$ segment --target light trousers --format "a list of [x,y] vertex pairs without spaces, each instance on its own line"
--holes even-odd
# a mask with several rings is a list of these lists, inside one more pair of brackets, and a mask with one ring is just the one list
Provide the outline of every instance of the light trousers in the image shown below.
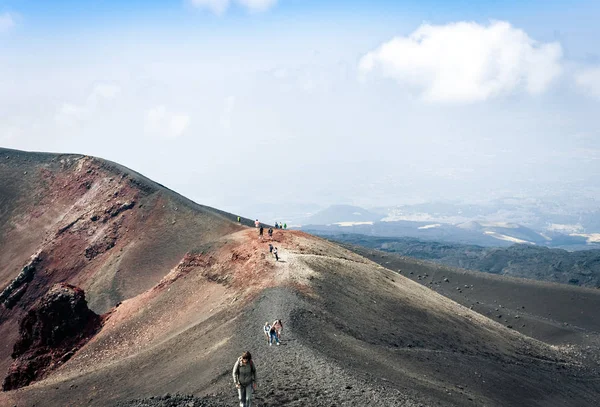
[[243,385],[238,389],[238,393],[240,402],[240,407],[251,407],[252,397],[253,392],[252,385],[253,384],[250,384],[245,386]]

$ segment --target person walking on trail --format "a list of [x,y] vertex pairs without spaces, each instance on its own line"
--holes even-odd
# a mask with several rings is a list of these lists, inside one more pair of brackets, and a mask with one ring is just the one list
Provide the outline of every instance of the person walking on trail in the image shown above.
[[241,217],[239,216],[237,216],[237,222],[240,223],[241,223]]
[[281,339],[283,325],[281,319],[276,319],[278,320],[275,320],[272,326],[274,326],[276,330],[278,339]]
[[276,260],[277,262],[279,258],[278,256],[278,252],[277,247],[274,247],[273,250],[273,255],[275,256]]
[[278,346],[280,345],[279,337],[278,336],[277,331],[274,325],[271,325],[270,332],[269,330],[270,339],[269,346],[272,346],[273,342],[275,341]]
[[287,223],[284,223],[283,229],[287,229]]
[[271,343],[270,342],[270,334],[271,326],[267,320],[263,328],[263,332],[266,337],[267,341],[267,344]]
[[279,227],[277,222],[275,222],[275,229],[278,229]]
[[255,226],[257,229],[260,225],[260,223],[257,218],[255,221]]
[[252,397],[253,392],[256,388],[256,369],[252,360],[250,352],[246,351],[238,358],[233,368],[233,380],[235,385],[238,390],[238,394],[240,402],[240,407],[251,407]]
[[264,229],[262,225],[261,225],[259,229],[259,239],[261,239],[262,241],[263,237],[263,233]]
[[272,253],[274,249],[273,245],[270,243],[269,244],[269,249],[270,253]]
[[273,229],[270,227],[268,230],[268,234],[270,239],[272,240],[273,234]]

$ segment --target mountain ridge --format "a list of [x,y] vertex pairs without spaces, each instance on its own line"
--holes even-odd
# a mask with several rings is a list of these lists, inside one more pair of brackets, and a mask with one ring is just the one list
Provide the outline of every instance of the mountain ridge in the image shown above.
[[[9,349],[16,341],[17,324],[37,298],[59,281],[83,289],[90,308],[104,318],[104,325],[86,344],[44,378],[18,390],[0,393],[1,405],[121,405],[135,399],[178,393],[207,397],[218,405],[231,405],[237,399],[231,381],[231,367],[242,351],[251,350],[260,376],[256,404],[322,407],[355,403],[413,407],[421,405],[473,406],[478,405],[592,405],[600,393],[595,383],[600,363],[575,349],[548,344],[525,335],[339,245],[300,231],[275,230],[273,240],[259,239],[256,229],[235,223],[234,215],[183,203],[171,190],[148,188],[132,174],[89,157],[42,156],[16,153],[10,158],[0,160],[0,191],[12,191],[1,203],[7,214],[0,230],[0,282],[5,288],[36,255],[35,271],[11,309],[0,304],[0,370],[5,372],[11,362]],[[265,321],[284,318],[283,345],[268,347],[261,331]],[[587,331],[589,346],[594,346],[599,333],[594,329]],[[270,255],[268,242],[279,248],[279,262]],[[591,297],[591,304],[600,304],[600,298]],[[559,376],[562,386],[554,385]],[[538,294],[547,299],[544,289]]]

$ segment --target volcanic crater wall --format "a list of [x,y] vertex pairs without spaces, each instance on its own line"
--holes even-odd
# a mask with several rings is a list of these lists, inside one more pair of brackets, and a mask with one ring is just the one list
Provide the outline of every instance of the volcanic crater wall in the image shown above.
[[[11,376],[6,385],[10,389],[42,376],[58,364],[54,358],[31,357],[30,351],[12,353],[12,345],[23,340],[18,334],[22,328],[19,321],[25,320],[35,303],[56,284],[66,283],[85,290],[87,302],[96,315],[107,313],[118,304],[155,286],[185,255],[204,244],[241,228],[234,220],[235,216],[197,204],[120,165],[88,156],[33,153],[0,149],[0,298],[0,336],[6,346],[0,347],[0,372],[6,372],[10,366]],[[13,357],[21,358],[20,366],[47,366],[43,368],[26,368],[28,374],[14,373]],[[72,345],[75,351],[75,344],[67,341],[59,353]],[[41,376],[34,372],[41,370]]]

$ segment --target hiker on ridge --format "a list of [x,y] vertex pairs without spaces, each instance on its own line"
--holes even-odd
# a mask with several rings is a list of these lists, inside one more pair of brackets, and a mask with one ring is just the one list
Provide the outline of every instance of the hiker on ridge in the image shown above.
[[269,228],[268,231],[269,238],[272,240],[273,233],[273,229],[271,228]]
[[261,225],[259,229],[259,239],[262,240],[263,238],[263,233],[264,229],[262,225]]
[[263,328],[263,332],[265,335],[267,340],[267,344],[271,343],[270,342],[270,335],[271,325],[268,323],[270,322],[265,322],[265,324]]
[[252,361],[251,355],[249,351],[246,351],[238,358],[233,368],[233,372],[232,372],[234,384],[238,390],[238,394],[240,402],[240,407],[251,407],[252,397],[253,392],[256,388],[256,369]]
[[257,229],[260,225],[260,223],[257,218],[255,221],[255,226]]
[[281,319],[276,319],[278,320],[275,320],[272,326],[274,326],[276,330],[278,339],[281,339],[281,333],[283,326]]
[[274,248],[272,244],[270,242],[269,245],[269,249],[270,253],[272,253]]
[[270,339],[269,346],[272,346],[273,342],[274,340],[279,347],[280,344],[279,338],[277,332],[277,331],[274,325],[271,325],[270,332],[269,330]]
[[283,228],[286,229],[287,229],[287,223],[284,223],[284,224]]
[[277,222],[275,222],[275,229],[278,229],[279,227]]
[[274,257],[275,256],[276,260],[277,262],[279,258],[278,257],[278,252],[277,247],[274,247],[273,252]]

